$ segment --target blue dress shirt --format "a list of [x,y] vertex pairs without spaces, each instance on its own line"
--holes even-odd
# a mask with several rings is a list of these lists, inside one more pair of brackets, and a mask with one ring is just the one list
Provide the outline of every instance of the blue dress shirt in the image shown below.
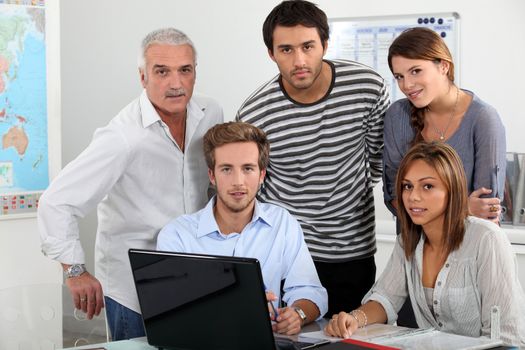
[[[326,290],[321,284],[311,256],[305,243],[302,230],[296,219],[291,216],[288,211],[275,205],[255,201],[255,208],[253,218],[244,228],[242,232],[225,235],[220,232],[213,213],[215,198],[213,197],[203,209],[193,214],[181,216],[169,222],[159,233],[157,244],[157,250],[256,258],[260,261],[265,287],[289,305],[300,299],[307,299],[316,304],[319,309],[321,318],[326,312],[328,299]],[[283,296],[279,295],[281,280],[285,280]]]

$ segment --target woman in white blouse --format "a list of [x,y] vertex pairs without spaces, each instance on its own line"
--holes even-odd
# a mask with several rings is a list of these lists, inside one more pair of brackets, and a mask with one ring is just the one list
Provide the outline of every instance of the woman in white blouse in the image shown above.
[[507,344],[525,346],[525,295],[517,277],[516,257],[506,236],[499,226],[487,220],[469,216],[466,181],[462,164],[456,152],[445,143],[417,143],[404,157],[399,168],[396,181],[396,199],[401,225],[401,232],[386,268],[376,283],[364,298],[362,306],[348,313],[343,311],[333,316],[325,330],[331,336],[348,337],[359,327],[374,323],[395,323],[398,311],[408,296],[411,300],[418,326],[424,328],[433,327],[439,330],[474,337],[491,336],[491,313],[499,313],[500,325],[500,338]]

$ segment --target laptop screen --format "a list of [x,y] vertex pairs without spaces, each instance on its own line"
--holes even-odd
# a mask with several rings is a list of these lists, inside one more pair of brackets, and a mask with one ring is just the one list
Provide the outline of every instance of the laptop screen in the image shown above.
[[149,345],[170,349],[265,349],[275,349],[274,341],[259,263],[256,259],[130,249],[129,257]]

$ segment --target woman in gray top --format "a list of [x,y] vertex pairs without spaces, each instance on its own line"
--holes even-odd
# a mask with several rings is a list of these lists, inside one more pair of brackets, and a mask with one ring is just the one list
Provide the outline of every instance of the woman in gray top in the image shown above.
[[395,185],[397,207],[401,208],[398,217],[401,224],[401,232],[389,261],[381,276],[363,300],[364,304],[350,313],[342,312],[333,316],[325,330],[331,336],[348,337],[359,327],[374,323],[396,322],[397,313],[408,296],[411,300],[418,326],[473,337],[487,337],[498,334],[503,343],[525,347],[525,295],[518,279],[516,257],[506,236],[498,225],[469,215],[465,174],[460,158],[451,146],[441,142],[418,143],[411,148],[401,163]]
[[412,28],[404,32],[394,40],[389,49],[388,62],[400,89],[408,97],[393,103],[386,113],[384,122],[383,187],[385,203],[396,216],[393,187],[397,170],[401,160],[411,146],[420,141],[435,141],[446,142],[456,150],[462,160],[466,175],[470,211],[475,216],[498,222],[501,211],[500,202],[503,198],[506,166],[506,153],[505,130],[501,120],[495,109],[478,98],[474,93],[461,89],[454,84],[454,66],[451,55],[445,43],[438,34],[428,28]]

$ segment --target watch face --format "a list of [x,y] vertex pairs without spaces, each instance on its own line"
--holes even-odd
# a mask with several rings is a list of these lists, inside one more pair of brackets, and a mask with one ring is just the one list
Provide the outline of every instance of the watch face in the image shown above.
[[75,277],[79,276],[86,271],[83,265],[81,264],[73,264],[75,265],[71,265],[67,271],[67,276],[70,277]]

